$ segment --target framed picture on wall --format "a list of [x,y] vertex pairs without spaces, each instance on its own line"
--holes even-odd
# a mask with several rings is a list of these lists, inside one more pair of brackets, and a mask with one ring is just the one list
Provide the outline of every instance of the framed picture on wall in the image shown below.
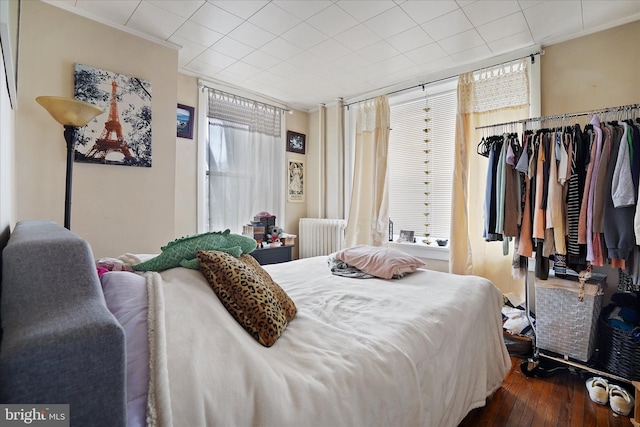
[[194,107],[187,106],[182,104],[177,104],[177,137],[193,139],[194,115]]
[[299,133],[291,131],[287,131],[287,144],[286,149],[287,151],[301,154],[305,154],[306,144],[306,135]]
[[287,202],[293,202],[302,203],[305,201],[304,182],[304,162],[289,160],[288,163],[288,181]]

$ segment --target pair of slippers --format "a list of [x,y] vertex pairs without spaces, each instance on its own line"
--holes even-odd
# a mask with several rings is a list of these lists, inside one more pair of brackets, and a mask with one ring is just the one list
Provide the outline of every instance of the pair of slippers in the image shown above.
[[628,416],[634,406],[634,398],[623,388],[617,385],[609,384],[608,381],[601,377],[591,377],[586,382],[586,386],[591,400],[599,404],[604,405],[608,403],[614,412],[621,415]]

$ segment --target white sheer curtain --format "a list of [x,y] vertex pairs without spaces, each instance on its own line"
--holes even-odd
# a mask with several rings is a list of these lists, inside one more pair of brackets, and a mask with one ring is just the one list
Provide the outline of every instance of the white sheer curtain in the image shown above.
[[284,148],[281,127],[282,114],[278,108],[221,92],[208,89],[208,112],[207,165],[206,176],[208,192],[208,205],[207,225],[208,231],[217,231],[227,229],[237,233],[242,232],[242,226],[252,220],[255,214],[265,211],[277,217],[277,224],[284,224],[285,171]]
[[390,113],[388,100],[386,96],[380,96],[372,100],[361,103],[358,107],[356,130],[353,183],[345,241],[346,248],[363,244],[375,246],[381,246],[387,242],[388,238],[387,158],[390,126]]

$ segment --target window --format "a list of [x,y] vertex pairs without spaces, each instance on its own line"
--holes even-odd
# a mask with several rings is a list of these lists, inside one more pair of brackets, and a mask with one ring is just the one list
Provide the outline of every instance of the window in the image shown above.
[[284,221],[284,194],[285,182],[284,141],[281,130],[282,111],[276,107],[206,88],[208,98],[207,107],[207,122],[204,162],[204,208],[203,213],[204,231],[220,231],[228,229],[235,233],[241,233],[243,225],[249,223],[257,213],[266,211]]
[[[443,84],[426,86],[427,100],[421,88],[390,99],[390,119],[391,127],[388,158],[389,214],[396,235],[402,230],[414,231],[417,241],[422,240],[425,232],[429,234],[429,240],[448,239],[450,234],[451,201],[457,101],[456,80]],[[430,110],[427,114],[424,109],[428,106]],[[430,121],[425,122],[428,113]],[[429,132],[425,133],[424,128],[429,128]]]

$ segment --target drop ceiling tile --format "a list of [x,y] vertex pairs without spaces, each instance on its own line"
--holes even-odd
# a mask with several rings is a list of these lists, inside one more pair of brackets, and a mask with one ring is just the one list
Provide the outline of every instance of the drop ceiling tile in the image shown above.
[[[424,72],[427,73],[427,77],[425,81],[429,81],[433,79],[429,78],[431,74],[440,73],[454,67],[456,64],[454,60],[449,56],[442,58],[422,64],[421,67]],[[443,78],[439,74],[437,78]]]
[[224,54],[235,59],[240,59],[244,57],[254,51],[255,49],[237,41],[229,37],[224,37],[214,44],[211,49]]
[[614,2],[602,0],[591,0],[582,2],[582,7],[583,11],[585,28],[592,28],[601,26],[604,22],[620,20],[626,19],[634,15],[640,19],[640,1],[636,0],[618,0]]
[[[184,18],[188,18],[192,16],[194,12],[207,3],[205,0],[149,0],[149,2],[159,7]],[[114,3],[110,1],[109,3]]]
[[416,0],[410,0],[400,4],[400,7],[418,24],[422,24],[459,9],[459,5],[455,1],[449,0],[432,1]]
[[401,53],[387,42],[383,40],[375,44],[362,49],[358,51],[360,55],[372,64],[398,55]]
[[484,40],[487,43],[501,39],[516,34],[520,33],[524,30],[528,30],[528,26],[526,21],[522,12],[518,12],[477,27],[477,30]]
[[475,28],[439,41],[438,44],[442,47],[444,51],[451,55],[473,48],[486,44]]
[[389,0],[364,1],[360,0],[342,0],[336,3],[338,6],[358,21],[363,22],[391,8],[396,7],[396,3]]
[[276,65],[278,63],[282,60],[267,54],[262,50],[254,50],[253,52],[241,59],[246,63],[265,70]]
[[160,8],[150,3],[142,2],[134,12],[132,16],[127,23],[127,27],[140,31],[163,40],[167,40],[184,22],[184,18]]
[[184,66],[203,52],[207,49],[207,47],[193,42],[183,38],[176,35],[174,35],[168,40],[171,42],[181,47],[178,52],[179,58],[179,66]]
[[240,25],[243,21],[242,19],[210,3],[206,3],[194,13],[190,20],[212,30],[225,34],[231,31]]
[[483,44],[460,52],[456,54],[451,55],[451,57],[456,63],[461,64],[467,64],[479,61],[488,58],[492,55],[491,50],[485,45]]
[[405,53],[404,55],[417,65],[421,65],[441,59],[447,57],[448,55],[437,43],[434,43],[421,47]]
[[330,62],[337,68],[339,68],[348,72],[355,72],[366,67],[372,64],[364,58],[357,52],[352,52],[335,61]]
[[471,23],[461,9],[459,9],[454,11],[423,24],[422,27],[428,35],[436,41],[437,41],[447,38],[456,34],[462,33],[473,28]]
[[508,1],[502,0],[482,0],[468,5],[462,8],[465,14],[474,26],[479,26],[496,20],[506,16],[511,15],[521,10],[517,1],[512,0]]
[[272,3],[270,3],[254,14],[248,21],[273,34],[279,35],[287,31],[302,21],[285,10]]
[[523,12],[531,30],[533,36],[537,43],[542,43],[549,40],[583,30],[581,10],[581,2],[577,0],[566,0],[562,1],[552,1],[544,2],[526,9]]
[[326,39],[326,35],[325,35],[304,21],[279,37],[298,46],[303,49],[307,49],[321,42]]
[[228,36],[238,41],[254,48],[258,48],[276,38],[275,35],[254,25],[246,21],[230,32]]
[[405,52],[433,43],[433,39],[426,34],[420,26],[416,26],[408,30],[394,36],[390,37],[387,41],[399,51],[401,52]]
[[287,88],[291,89],[291,81],[268,71],[264,71],[246,80],[249,83],[254,84],[260,87]]
[[278,37],[269,42],[259,49],[266,54],[270,55],[281,60],[286,60],[297,54],[303,50],[301,48],[286,40],[280,37]]
[[477,1],[478,0],[456,0],[456,3],[462,8]]
[[550,0],[518,0],[518,2],[522,10],[524,10],[535,6],[543,3]]
[[329,36],[333,36],[342,32],[358,24],[358,22],[353,17],[334,4],[328,8],[324,9],[305,21],[321,32]]
[[258,68],[248,64],[238,61],[228,67],[219,73],[219,76],[222,77],[228,75],[232,75],[242,80],[249,78],[261,72],[262,70]]
[[407,14],[403,9],[398,6],[381,13],[372,18],[365,23],[366,26],[375,33],[384,38],[392,36],[414,27],[416,24]]
[[306,74],[308,72],[315,72],[318,70],[326,68],[326,61],[305,51],[276,66],[271,68],[269,71],[273,72],[278,71],[278,73],[292,79],[298,79],[302,74]]
[[267,5],[270,1],[266,0],[244,0],[240,1],[236,0],[208,0],[208,2],[213,4],[218,7],[243,19],[247,19],[263,7]]
[[[116,24],[125,25],[139,5],[139,1],[129,1],[125,0],[107,1],[77,0],[76,7],[88,12],[93,15],[106,19]],[[67,6],[74,6],[73,2]]]
[[523,48],[531,46],[535,44],[528,29],[527,30],[517,34],[508,36],[508,37],[487,43],[488,46],[494,54],[498,55]]
[[184,40],[204,46],[208,47],[212,45],[223,37],[223,35],[217,32],[190,21],[186,21],[175,33],[172,37],[177,37]]
[[397,56],[378,62],[369,67],[375,67],[381,75],[388,74],[396,74],[404,70],[409,69],[415,67],[415,64],[413,62],[403,55],[397,55]]
[[336,41],[332,39],[328,39],[316,45],[309,49],[308,48],[308,52],[321,58],[326,61],[329,61],[335,59],[340,58],[346,55],[352,51]]
[[237,60],[224,54],[216,51],[212,49],[207,49],[196,58],[197,61],[207,64],[215,66],[220,69],[224,69],[237,61]]
[[334,4],[331,0],[307,0],[303,1],[297,0],[276,0],[272,2],[301,20],[305,20],[326,8]]
[[333,38],[352,50],[358,50],[367,46],[371,45],[380,41],[381,37],[376,34],[363,24],[359,24],[335,36]]
[[215,66],[198,60],[192,60],[185,68],[186,70],[191,71],[198,74],[212,78],[218,73],[223,70],[220,68]]

